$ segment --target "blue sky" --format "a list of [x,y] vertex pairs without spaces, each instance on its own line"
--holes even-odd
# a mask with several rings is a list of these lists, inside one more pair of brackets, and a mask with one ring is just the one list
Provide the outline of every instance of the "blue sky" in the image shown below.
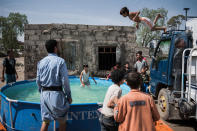
[[124,18],[120,16],[119,12],[122,7],[126,6],[132,11],[136,11],[146,7],[151,9],[164,8],[168,10],[168,18],[175,15],[182,14],[186,14],[183,10],[184,7],[188,7],[191,8],[188,14],[193,16],[197,16],[197,10],[196,6],[197,4],[197,0],[0,0],[0,16],[7,16],[11,12],[17,12],[28,15],[27,16],[30,24],[41,24],[56,23],[79,24],[103,25],[116,25],[129,26],[134,24],[128,18]]

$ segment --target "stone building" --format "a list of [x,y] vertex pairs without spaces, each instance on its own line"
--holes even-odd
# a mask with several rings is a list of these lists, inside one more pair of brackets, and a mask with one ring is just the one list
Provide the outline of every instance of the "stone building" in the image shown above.
[[47,55],[44,45],[46,40],[55,39],[59,41],[60,56],[64,58],[67,64],[68,69],[70,74],[79,74],[83,68],[83,64],[88,64],[91,71],[93,71],[96,76],[103,76],[106,72],[108,70],[118,62],[124,63],[126,60],[133,64],[135,57],[135,52],[137,47],[136,44],[136,37],[135,33],[136,29],[130,26],[106,26],[84,25],[62,24],[30,24],[25,26],[25,50],[24,54],[25,58],[25,79],[31,79],[36,77],[36,72],[37,62],[41,59]]

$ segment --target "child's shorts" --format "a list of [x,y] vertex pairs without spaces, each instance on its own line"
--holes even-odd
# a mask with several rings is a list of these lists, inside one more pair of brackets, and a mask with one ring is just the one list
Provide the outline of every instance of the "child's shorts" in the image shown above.
[[146,17],[141,17],[141,23],[145,26],[146,26],[151,30],[154,26],[154,25],[150,19]]
[[88,86],[90,85],[89,79],[88,81],[84,82],[83,83]]

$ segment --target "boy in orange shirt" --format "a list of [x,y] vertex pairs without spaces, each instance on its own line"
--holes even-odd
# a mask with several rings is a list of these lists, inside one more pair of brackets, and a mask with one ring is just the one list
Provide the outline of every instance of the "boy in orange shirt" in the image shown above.
[[123,96],[119,99],[116,98],[111,100],[109,104],[112,108],[114,105],[114,118],[116,122],[120,123],[119,126],[118,131],[156,131],[154,122],[159,121],[160,117],[153,99],[149,94],[144,93],[139,90],[139,88],[141,84],[141,77],[139,73],[135,72],[129,72],[126,78],[126,82],[127,84],[131,89],[131,90],[127,95]]

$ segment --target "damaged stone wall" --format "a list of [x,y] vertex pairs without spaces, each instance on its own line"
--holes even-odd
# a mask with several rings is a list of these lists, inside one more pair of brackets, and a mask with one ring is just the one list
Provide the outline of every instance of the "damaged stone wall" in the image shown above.
[[89,70],[94,71],[94,74],[98,76],[102,76],[107,72],[105,71],[99,70],[98,65],[99,65],[98,56],[98,47],[103,46],[116,46],[116,49],[120,51],[120,57],[119,62],[123,63],[128,60],[132,65],[135,60],[135,53],[138,48],[136,44],[136,37],[135,33],[136,29],[130,26],[107,26],[85,25],[61,24],[30,24],[25,26],[25,53],[24,51],[25,57],[25,79],[31,79],[36,77],[37,62],[47,55],[44,44],[46,40],[55,39],[59,41],[60,56],[64,58],[67,63],[67,66],[69,66],[69,74],[78,74],[81,72],[83,64],[89,64]]

